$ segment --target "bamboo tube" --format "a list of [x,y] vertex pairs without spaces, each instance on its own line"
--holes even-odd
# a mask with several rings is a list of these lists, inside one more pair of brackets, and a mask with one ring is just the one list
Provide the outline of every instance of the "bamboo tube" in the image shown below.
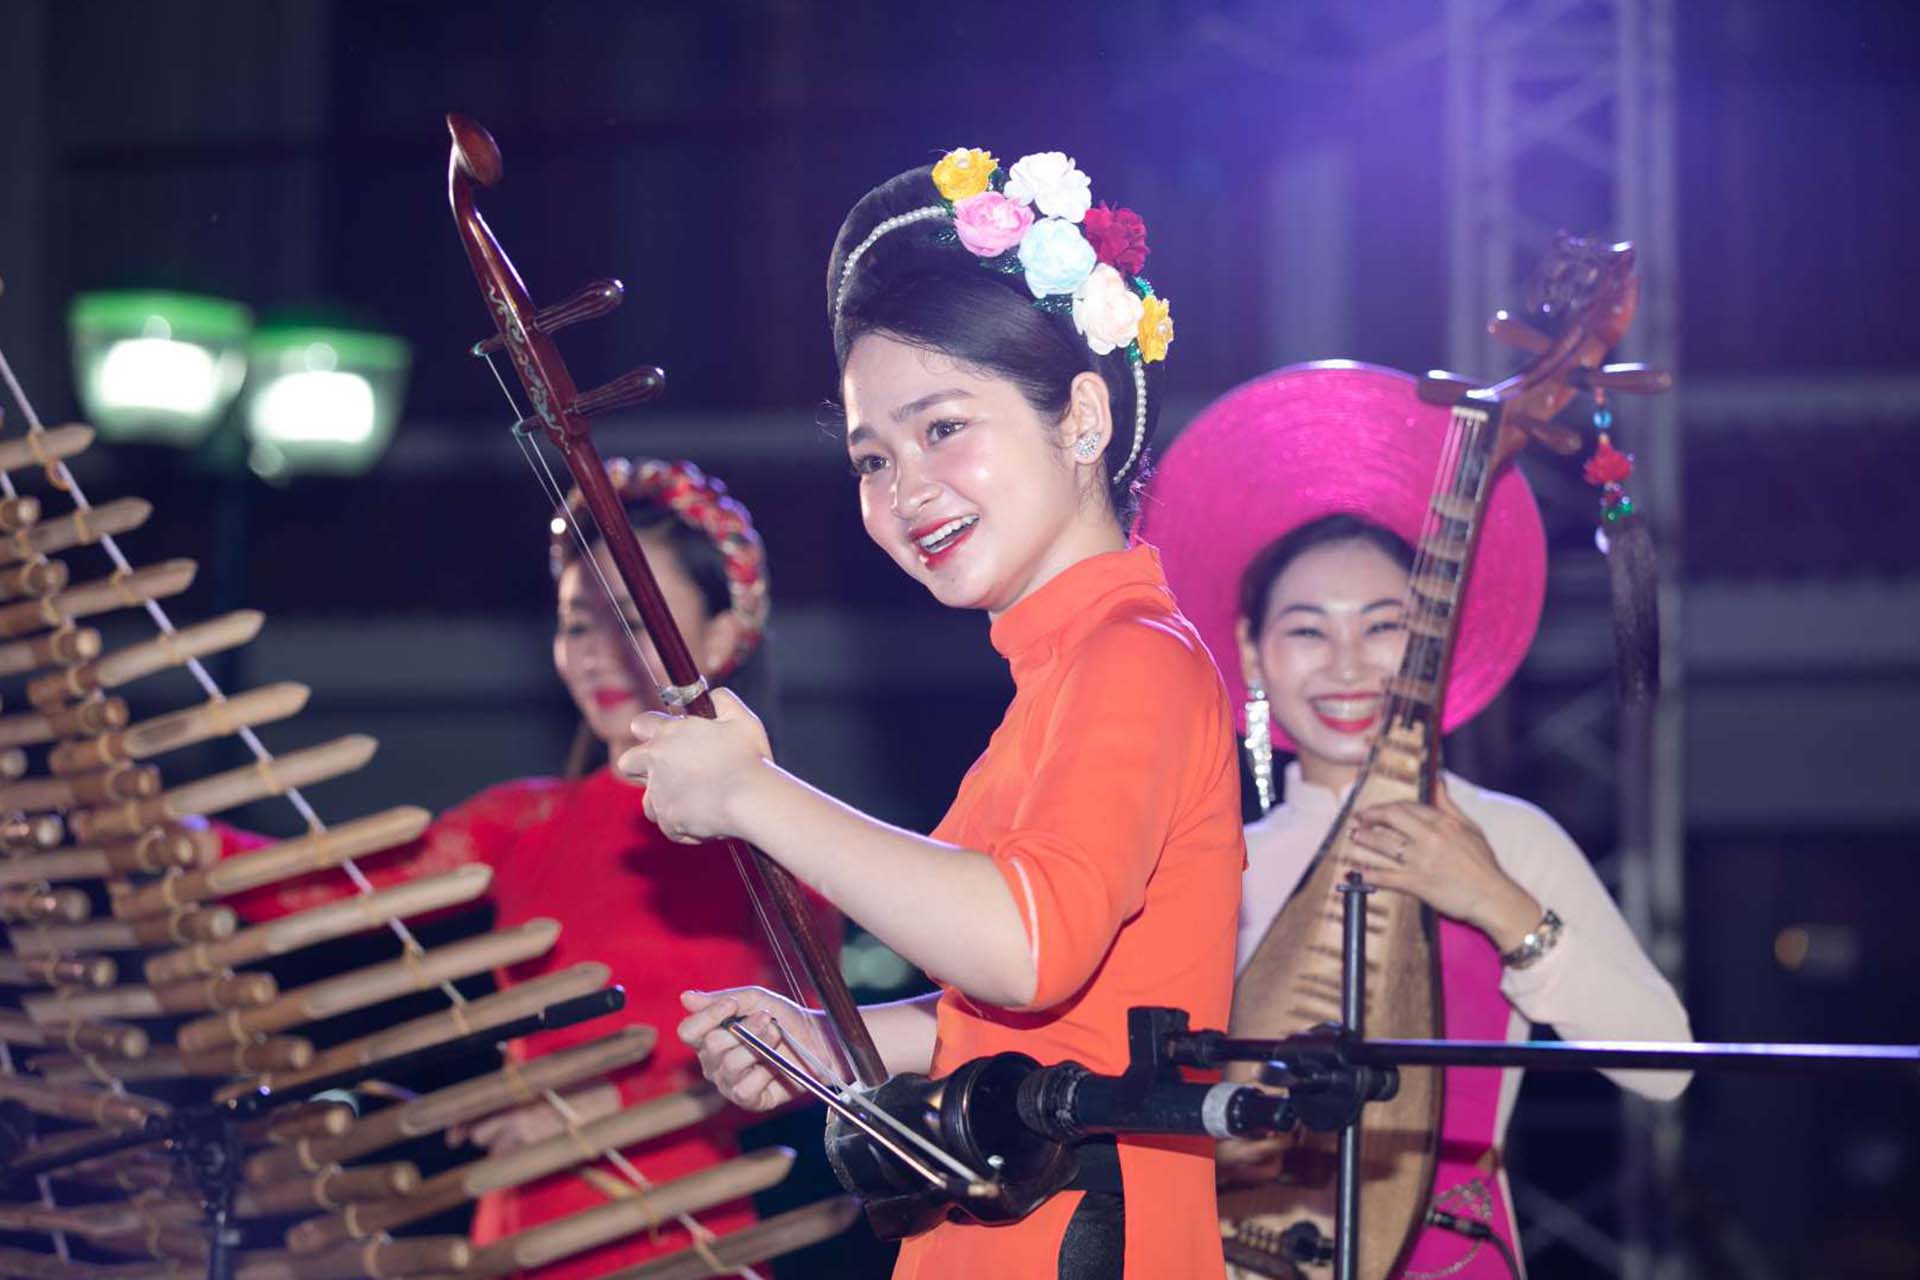
[[297,714],[308,703],[309,687],[291,682],[283,682],[226,698],[207,702],[86,741],[63,743],[50,753],[49,766],[56,775],[81,774],[127,760],[145,760],[159,754]]
[[493,873],[485,864],[474,864],[445,874],[410,882],[370,895],[360,895],[250,928],[221,941],[199,944],[150,957],[144,965],[147,981],[159,984],[231,968],[366,930],[400,919],[472,900],[485,892]]
[[[92,908],[85,894],[78,889],[8,889],[0,891],[0,922],[9,925],[36,924],[54,920],[72,923],[86,920]],[[19,942],[14,941],[15,950],[21,950]]]
[[395,1143],[433,1133],[524,1103],[541,1090],[561,1089],[638,1062],[651,1053],[658,1036],[652,1027],[631,1025],[590,1043],[536,1058],[530,1062],[429,1093],[413,1101],[388,1108],[358,1120],[344,1134],[303,1140],[254,1154],[246,1163],[246,1177],[255,1182],[273,1181],[359,1157]]
[[462,1278],[511,1276],[517,1270],[540,1267],[631,1234],[656,1227],[683,1213],[693,1213],[754,1194],[778,1183],[790,1168],[794,1152],[785,1148],[769,1148],[663,1183],[643,1193],[588,1209],[507,1237],[476,1250],[470,1264],[459,1273]]
[[[243,1076],[267,1071],[296,1070],[311,1064],[315,1051],[310,1041],[295,1037],[272,1037],[262,1040],[230,1045],[198,1053],[183,1053],[175,1047],[153,1049],[137,1060],[111,1063],[112,1077],[127,1084],[160,1079]],[[31,1064],[42,1077],[54,1083],[94,1081],[102,1068],[89,1056],[37,1055]]]
[[[737,1269],[767,1261],[836,1236],[850,1227],[860,1214],[859,1200],[852,1196],[839,1196],[794,1209],[714,1240],[705,1251],[690,1247],[599,1276],[597,1280],[707,1280],[736,1274]],[[723,1269],[712,1267],[709,1257],[718,1259]]]
[[52,595],[64,588],[69,581],[69,570],[65,561],[38,559],[10,567],[0,568],[0,601],[19,599],[23,597],[40,598]]
[[146,1031],[135,1026],[106,1023],[61,1021],[38,1023],[17,1012],[0,1010],[0,1043],[31,1048],[55,1048],[63,1046],[77,1054],[96,1054],[129,1059],[139,1058],[147,1053],[150,1041]]
[[356,733],[263,762],[234,769],[172,789],[151,799],[132,801],[113,807],[79,810],[69,815],[68,824],[78,839],[88,842],[132,836],[150,825],[191,815],[210,815],[265,797],[334,778],[361,769],[378,749],[377,739]]
[[[263,973],[224,975],[161,987],[125,986],[92,993],[63,992],[53,996],[23,998],[22,1007],[29,1017],[39,1021],[132,1017],[158,1017],[172,1014],[221,1010],[230,1013],[266,1005],[274,1000],[278,988],[271,975]],[[183,1052],[212,1046],[180,1043]]]
[[184,1051],[203,1049],[355,1010],[481,972],[519,963],[550,950],[559,933],[559,924],[550,918],[537,918],[517,926],[311,984],[288,993],[263,1006],[191,1021],[178,1028],[177,1042]]
[[25,640],[11,641],[0,645],[0,675],[14,675],[35,671],[48,666],[71,666],[97,658],[103,649],[100,632],[91,628],[78,628],[68,625]]
[[[207,1273],[207,1241],[204,1224],[177,1219],[165,1223],[155,1219],[133,1230],[112,1236],[95,1236],[90,1243],[114,1253],[131,1253],[141,1260],[130,1264],[146,1276],[164,1276],[169,1280],[204,1280]],[[123,1267],[104,1268],[104,1274],[89,1275],[87,1280],[117,1280],[123,1273]],[[168,1208],[179,1216],[179,1201],[173,1201]]]
[[66,926],[44,926],[31,930],[15,929],[11,935],[15,951],[24,954],[92,950],[118,950],[215,940],[231,936],[237,927],[237,915],[230,906],[218,905],[208,908],[184,907],[175,909],[167,915],[130,920],[106,920]]
[[563,1133],[496,1158],[489,1158],[469,1167],[465,1184],[473,1196],[514,1186],[583,1162],[582,1147],[590,1148],[598,1155],[642,1144],[660,1136],[707,1121],[725,1109],[725,1099],[704,1083],[639,1103],[580,1127],[577,1133]]
[[455,1207],[488,1192],[516,1186],[598,1159],[608,1151],[623,1149],[707,1120],[725,1108],[725,1101],[705,1085],[643,1102],[583,1126],[500,1156],[487,1157],[450,1169],[424,1182],[415,1193],[400,1201],[362,1206],[300,1224],[287,1235],[288,1246],[301,1252],[396,1228]]
[[179,1169],[172,1159],[157,1155],[153,1147],[118,1151],[110,1155],[78,1163],[54,1171],[49,1175],[57,1180],[111,1188],[133,1193],[167,1190],[180,1185]]
[[29,763],[25,751],[16,747],[0,752],[0,781],[9,781],[23,777],[28,771]]
[[28,810],[63,809],[78,805],[100,805],[151,798],[159,793],[162,779],[156,767],[121,763],[91,773],[60,777],[41,777],[0,785],[0,810]]
[[198,566],[190,559],[175,559],[123,573],[117,570],[108,576],[75,586],[45,599],[0,606],[0,638],[14,638],[73,621],[179,594],[192,584]]
[[[0,1276],[13,1277],[19,1280],[121,1280],[120,1269],[105,1270],[93,1264],[85,1265],[64,1261],[55,1256],[9,1247],[0,1247]],[[161,1280],[157,1277],[141,1276],[137,1280]]]
[[41,709],[57,708],[64,701],[80,698],[93,691],[117,688],[141,677],[171,667],[184,666],[188,660],[239,647],[251,641],[264,623],[264,614],[255,610],[240,610],[112,652],[84,665],[34,680],[28,687],[28,700]]
[[253,1081],[226,1086],[214,1095],[224,1102],[260,1086],[283,1090],[354,1067],[362,1066],[464,1035],[497,1027],[555,1003],[605,988],[610,978],[610,970],[599,962],[587,962],[513,986],[509,990],[438,1013],[428,1015],[322,1051],[308,1068],[279,1075],[266,1074]]
[[64,1159],[74,1153],[87,1151],[113,1135],[98,1128],[81,1128],[36,1138],[27,1143],[21,1159],[50,1160]]
[[346,1168],[335,1165],[314,1175],[279,1183],[239,1188],[234,1208],[241,1217],[257,1217],[335,1209],[343,1205],[384,1203],[411,1193],[422,1182],[417,1166],[408,1161]]
[[20,495],[0,501],[0,532],[11,534],[21,532],[33,526],[40,519],[41,505],[38,499],[30,496]]
[[163,1103],[131,1094],[115,1094],[105,1090],[48,1085],[17,1075],[0,1075],[0,1099],[14,1101],[39,1114],[77,1121],[115,1132],[143,1127],[148,1117],[167,1114],[168,1109]]
[[110,957],[55,954],[28,956],[0,953],[0,985],[23,987],[47,986],[76,987],[96,990],[110,987],[117,979],[118,967]]
[[217,836],[208,831],[191,832],[175,824],[161,824],[133,840],[106,845],[70,848],[55,852],[21,856],[0,862],[0,886],[101,878],[133,872],[167,872],[194,866],[200,861],[197,839],[209,839],[217,844]]
[[163,883],[139,889],[114,904],[115,914],[125,918],[154,914],[181,903],[234,894],[337,865],[342,862],[406,842],[418,836],[432,821],[428,810],[403,805],[317,833],[216,862],[199,871],[188,872]]
[[59,844],[64,835],[64,824],[58,817],[51,815],[24,815],[0,820],[0,858],[15,859],[24,855],[38,854]]
[[43,709],[0,717],[0,747],[14,747],[49,742],[61,738],[89,736],[127,725],[130,717],[126,703],[118,698],[99,698],[55,710]]
[[114,500],[60,517],[36,522],[32,527],[0,542],[0,563],[16,562],[59,553],[79,546],[96,544],[105,536],[127,532],[144,524],[153,511],[152,504],[136,496]]
[[94,439],[94,429],[81,423],[70,423],[0,442],[0,471],[13,471],[54,460],[63,460],[85,451]]
[[360,1280],[364,1277],[392,1278],[461,1272],[471,1261],[472,1247],[463,1237],[443,1236],[394,1240],[378,1237],[324,1254],[294,1255],[280,1250],[240,1254],[234,1280]]
[[182,1196],[144,1196],[126,1201],[57,1208],[18,1205],[0,1209],[0,1224],[16,1229],[58,1231],[83,1236],[111,1248],[151,1254],[164,1229],[197,1224],[201,1213],[196,1201]]
[[[313,1101],[288,1105],[256,1119],[242,1123],[240,1133],[243,1141],[253,1144],[284,1144],[342,1135],[349,1131],[355,1122],[355,1110],[351,1104],[339,1101]],[[289,1179],[301,1172],[314,1172],[318,1170],[295,1170],[286,1175]]]

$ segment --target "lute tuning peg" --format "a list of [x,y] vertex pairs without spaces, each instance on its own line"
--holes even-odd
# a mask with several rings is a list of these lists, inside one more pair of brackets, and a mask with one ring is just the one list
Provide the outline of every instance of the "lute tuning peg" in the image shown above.
[[1503,310],[1496,312],[1488,327],[1488,332],[1497,340],[1532,355],[1540,355],[1551,349],[1553,341],[1549,336],[1508,312]]

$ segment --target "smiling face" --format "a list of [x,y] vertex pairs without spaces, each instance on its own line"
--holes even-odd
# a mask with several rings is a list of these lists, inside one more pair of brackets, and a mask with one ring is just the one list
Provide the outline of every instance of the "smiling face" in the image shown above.
[[1257,632],[1242,618],[1239,633],[1243,667],[1250,683],[1257,679],[1267,692],[1273,717],[1296,745],[1303,777],[1321,786],[1341,787],[1355,779],[1381,721],[1387,679],[1397,672],[1406,643],[1408,571],[1380,548],[1366,541],[1346,540],[1310,547],[1285,566],[1269,589]]
[[[652,680],[636,683],[622,654],[626,641],[594,576],[577,559],[564,570],[558,584],[554,662],[558,673],[591,731],[616,754],[632,743],[630,724],[642,711],[661,709],[658,691]],[[709,615],[700,590],[683,565],[664,526],[636,533],[673,617],[702,672],[712,672],[730,654],[738,631],[732,614]],[[645,632],[604,544],[595,544],[594,555],[646,657],[649,671],[663,675],[656,649]]]
[[1112,432],[1106,385],[1098,375],[1084,372],[1074,380],[1065,417],[1048,422],[1012,382],[878,332],[857,339],[842,374],[849,455],[858,481],[863,522],[869,537],[903,569],[949,607],[984,609],[996,616],[1081,558],[1126,546],[1104,492],[1096,447],[1083,462],[1070,444],[1089,435],[1103,447]]

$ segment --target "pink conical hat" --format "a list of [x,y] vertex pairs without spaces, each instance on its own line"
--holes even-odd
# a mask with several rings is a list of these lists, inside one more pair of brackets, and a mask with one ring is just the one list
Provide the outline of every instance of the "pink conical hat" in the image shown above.
[[[1329,515],[1350,514],[1370,520],[1416,544],[1435,483],[1451,411],[1419,400],[1414,377],[1394,370],[1341,360],[1290,366],[1245,383],[1206,407],[1170,448],[1145,494],[1140,536],[1159,548],[1164,569],[1183,612],[1196,625],[1218,664],[1238,709],[1245,703],[1245,686],[1234,636],[1241,576],[1255,554],[1292,530]],[[1546,542],[1539,511],[1525,479],[1511,466],[1497,481],[1488,505],[1451,664],[1442,724],[1450,732],[1484,709],[1515,674],[1537,630],[1545,590]],[[1275,723],[1275,745],[1290,751],[1294,745]]]

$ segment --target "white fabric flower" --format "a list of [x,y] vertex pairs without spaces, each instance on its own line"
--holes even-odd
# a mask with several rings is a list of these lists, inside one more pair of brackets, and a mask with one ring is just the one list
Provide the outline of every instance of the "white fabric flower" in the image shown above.
[[1065,153],[1056,151],[1031,154],[1022,158],[1009,169],[1004,194],[1019,202],[1034,205],[1043,215],[1079,223],[1091,206],[1090,180]]
[[1134,341],[1144,312],[1141,297],[1127,286],[1121,274],[1111,264],[1099,264],[1073,294],[1072,316],[1076,329],[1084,335],[1093,354],[1103,356]]

